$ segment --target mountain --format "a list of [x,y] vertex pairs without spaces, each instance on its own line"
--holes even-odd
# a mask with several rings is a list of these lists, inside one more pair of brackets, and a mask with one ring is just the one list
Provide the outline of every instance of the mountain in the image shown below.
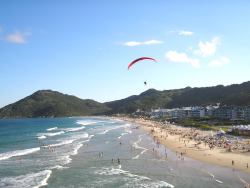
[[138,95],[133,96],[120,100],[105,103],[108,107],[112,109],[109,113],[130,113],[134,112],[138,109],[146,110],[150,110],[152,108],[159,108],[157,107],[166,108],[171,108],[189,106],[202,106],[219,103],[222,105],[234,105],[243,106],[250,105],[250,81],[239,84],[235,84],[227,86],[220,85],[212,87],[194,88],[188,87],[181,89],[169,90],[159,91],[154,89],[150,89]]
[[102,114],[110,109],[104,104],[97,102],[93,100],[83,100],[74,96],[63,94],[55,91],[49,90],[40,90],[25,98],[12,104],[6,106],[0,109],[0,118],[4,118],[33,117],[55,117],[72,116],[76,116],[95,115]]
[[50,90],[41,90],[15,103],[6,106],[0,109],[0,118],[33,117],[53,117],[74,116],[97,115],[104,114],[127,113],[134,113],[137,109],[148,110],[152,108],[171,108],[189,106],[204,106],[219,103],[222,105],[230,105],[245,106],[250,105],[250,81],[239,84],[235,84],[227,86],[220,85],[212,87],[193,88],[189,87],[179,89],[159,91],[154,89],[150,89],[138,95],[134,95],[124,99],[104,103],[100,103],[89,99],[83,100],[74,96],[64,94]]

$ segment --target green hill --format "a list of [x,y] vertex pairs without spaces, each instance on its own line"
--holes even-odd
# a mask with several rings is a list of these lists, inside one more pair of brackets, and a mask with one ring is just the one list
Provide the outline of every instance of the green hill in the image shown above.
[[127,113],[135,112],[137,109],[148,110],[152,108],[171,108],[189,106],[202,106],[219,103],[223,105],[230,105],[245,106],[250,105],[250,81],[240,84],[236,84],[225,86],[220,85],[213,87],[194,88],[188,87],[181,89],[159,91],[154,89],[150,89],[138,95],[131,96],[127,98],[115,101],[104,103],[100,103],[93,100],[83,100],[74,96],[63,94],[55,91],[45,90],[38,91],[31,95],[15,103],[8,105],[0,110],[0,118],[35,117],[53,117],[74,116],[97,115],[104,114]]
[[63,94],[55,91],[49,90],[40,90],[29,96],[15,103],[6,106],[0,109],[0,117],[3,118],[34,117],[54,117],[73,116],[96,115],[101,114],[109,110],[104,104],[92,100],[86,99],[88,100],[83,100],[74,96]]
[[219,103],[223,105],[236,105],[243,106],[250,105],[250,82],[246,82],[241,84],[235,84],[227,86],[220,85],[213,87],[194,88],[188,87],[182,89],[168,90],[160,91],[152,89],[146,91],[137,96],[133,96],[120,100],[109,102],[105,104],[112,109],[109,113],[131,113],[137,110],[137,109],[148,110],[159,107],[164,108],[171,108],[189,106],[202,106]]

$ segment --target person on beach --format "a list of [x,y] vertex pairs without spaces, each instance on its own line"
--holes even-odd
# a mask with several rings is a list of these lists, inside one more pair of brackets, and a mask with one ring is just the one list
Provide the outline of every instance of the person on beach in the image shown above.
[[234,160],[232,160],[232,166],[234,166]]
[[120,159],[118,157],[117,161],[119,165],[120,163]]

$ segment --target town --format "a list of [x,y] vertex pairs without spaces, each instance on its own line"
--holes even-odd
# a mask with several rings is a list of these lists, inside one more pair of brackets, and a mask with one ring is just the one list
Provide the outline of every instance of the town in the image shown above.
[[133,116],[141,116],[146,117],[157,120],[158,119],[172,122],[177,123],[183,126],[197,127],[203,129],[215,129],[223,131],[224,130],[229,133],[237,135],[250,136],[250,106],[221,106],[219,103],[215,105],[202,106],[186,107],[167,109],[159,108],[155,109],[151,109],[151,111],[143,111],[139,109],[133,113]]

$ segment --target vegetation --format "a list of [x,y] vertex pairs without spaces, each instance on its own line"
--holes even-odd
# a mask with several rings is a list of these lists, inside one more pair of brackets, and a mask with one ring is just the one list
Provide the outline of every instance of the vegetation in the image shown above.
[[26,117],[55,117],[72,116],[95,115],[102,114],[110,109],[105,105],[92,100],[86,99],[88,100],[83,100],[74,96],[68,95],[63,94],[55,91],[47,90],[38,91],[31,95],[13,104],[11,104],[1,109],[0,110],[0,118],[6,118],[13,117],[11,118]]
[[[119,113],[126,114],[130,114],[134,112],[138,109],[149,111],[153,108],[171,108],[187,106],[204,106],[219,103],[223,105],[232,105],[243,106],[250,105],[250,81],[240,84],[236,84],[228,86],[223,86],[221,85],[213,87],[195,88],[188,87],[181,89],[159,91],[154,89],[150,89],[138,95],[131,96],[127,98],[115,101],[104,103],[99,103],[93,100],[87,99],[88,100],[83,100],[74,96],[64,94],[49,90],[44,90],[38,91],[31,95],[17,102],[0,109],[0,118],[17,117],[49,117],[72,116],[110,114],[115,114]],[[210,125],[203,124],[205,125],[199,125],[205,129]],[[224,123],[220,122],[223,127],[227,122]]]
[[177,123],[183,126],[188,127],[192,127],[201,129],[206,130],[218,130],[221,128],[217,126],[215,126],[215,125],[208,122],[201,121],[198,119],[184,119],[186,120],[181,120],[177,121]]
[[250,81],[240,84],[236,84],[228,86],[223,86],[221,85],[213,87],[195,88],[188,87],[183,89],[169,90],[159,91],[152,89],[146,91],[137,96],[133,96],[120,100],[109,102],[105,104],[112,109],[109,113],[132,113],[138,109],[145,110],[149,110],[152,108],[159,108],[157,107],[166,108],[171,108],[189,106],[204,106],[219,103],[222,105],[232,105],[243,106],[250,105]]

